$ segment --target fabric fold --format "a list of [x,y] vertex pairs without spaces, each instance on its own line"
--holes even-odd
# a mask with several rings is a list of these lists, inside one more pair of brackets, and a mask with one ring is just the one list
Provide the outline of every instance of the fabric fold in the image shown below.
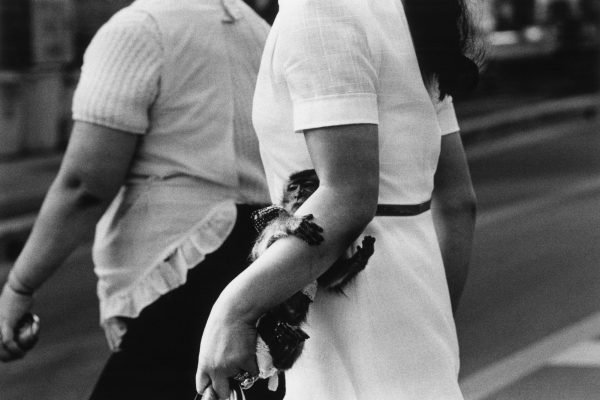
[[144,275],[128,288],[101,300],[101,324],[104,328],[109,345],[112,351],[118,351],[123,337],[127,330],[124,318],[136,318],[144,308],[152,303],[164,294],[184,284],[187,279],[187,271],[201,263],[207,255],[217,250],[229,235],[235,224],[237,212],[234,201],[224,201],[216,206],[200,221],[184,235],[182,239],[169,248],[164,257],[152,267]]

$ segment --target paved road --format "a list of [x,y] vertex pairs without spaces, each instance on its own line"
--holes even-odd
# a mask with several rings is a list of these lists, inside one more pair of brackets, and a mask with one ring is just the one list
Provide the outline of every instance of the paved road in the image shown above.
[[[480,370],[600,310],[600,245],[600,212],[600,122],[582,120],[548,128],[524,132],[516,136],[469,148],[468,152],[480,205],[480,213],[471,275],[457,322],[462,351],[462,378],[467,379]],[[19,364],[0,365],[0,399],[5,400],[78,400],[86,397],[108,353],[97,325],[98,316],[94,296],[94,284],[88,249],[81,249],[38,296],[38,311],[43,320],[43,337],[35,351]]]
[[79,250],[37,294],[36,311],[41,317],[42,323],[41,339],[36,348],[24,359],[16,363],[0,364],[0,400],[82,400],[87,398],[108,354],[103,334],[98,327],[99,318],[95,293],[95,279],[89,254],[89,246]]
[[507,142],[502,141],[469,150],[469,159],[480,206],[480,211],[470,278],[457,319],[463,354],[462,374],[467,374],[553,331],[600,309],[600,170],[600,124],[596,121],[580,121],[575,124],[568,124],[531,132]]
[[0,189],[0,213],[0,219],[10,218],[25,213],[31,212],[39,208],[44,195],[55,176],[61,157],[60,155],[52,154],[43,156],[39,156],[35,158],[26,158],[22,160],[6,161],[0,159]]
[[[517,351],[536,344],[550,334],[566,328],[582,319],[600,311],[600,124],[598,120],[580,121],[529,131],[514,138],[467,149],[480,206],[480,211],[471,274],[457,321],[462,357],[462,378],[467,377]],[[540,397],[511,395],[497,398],[536,400],[550,398],[540,393]],[[592,395],[586,392],[581,399],[598,399],[600,391]],[[556,399],[574,399],[560,396]],[[594,378],[600,379],[597,372]]]

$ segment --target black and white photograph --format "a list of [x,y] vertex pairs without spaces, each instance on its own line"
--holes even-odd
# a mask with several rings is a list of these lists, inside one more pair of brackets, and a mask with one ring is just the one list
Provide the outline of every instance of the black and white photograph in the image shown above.
[[0,400],[600,400],[600,0],[0,0]]

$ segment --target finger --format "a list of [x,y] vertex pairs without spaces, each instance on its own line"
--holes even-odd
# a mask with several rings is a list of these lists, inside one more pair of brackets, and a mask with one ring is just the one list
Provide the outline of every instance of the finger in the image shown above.
[[255,377],[259,375],[260,371],[257,362],[256,357],[253,357],[246,362],[245,362],[242,368],[250,374],[250,376]]
[[26,353],[17,346],[13,345],[9,346],[3,344],[0,347],[0,361],[6,362],[20,359],[24,357]]
[[196,392],[202,394],[210,384],[210,379],[207,375],[202,373],[199,370],[196,375]]
[[316,245],[320,245],[323,241],[323,237],[320,235],[313,233],[311,233],[311,244]]
[[305,237],[309,238],[311,242],[313,242],[318,241],[318,237],[320,236],[312,227],[309,223],[300,226],[300,229],[302,233]]
[[315,232],[314,235],[315,242],[316,241],[320,244],[324,239],[322,235],[318,233]]
[[25,355],[25,351],[19,347],[15,340],[13,329],[6,324],[3,324],[0,328],[0,336],[1,346],[5,353],[7,353],[13,359],[21,358]]
[[214,391],[211,386],[208,386],[204,391],[202,395],[202,400],[219,400],[217,395]]
[[301,224],[298,230],[304,240],[311,245],[319,244],[323,239],[321,235],[315,230],[313,226],[308,223],[306,224]]
[[313,245],[315,244],[312,238],[305,232],[301,230],[297,230],[299,231],[296,231],[295,235],[303,241],[312,246]]
[[3,343],[3,346],[9,353],[13,355],[15,360],[16,359],[23,358],[27,352],[20,348],[20,346],[13,340],[10,341],[6,342]]
[[307,228],[312,235],[317,238],[321,239],[323,238],[321,234],[322,231],[323,233],[323,229],[318,225],[314,223],[310,223],[309,221]]
[[15,357],[5,349],[4,348],[0,342],[0,361],[5,362],[11,361],[15,359]]
[[217,398],[220,400],[226,400],[229,398],[231,391],[228,378],[216,377],[212,379],[211,387],[215,393],[216,391]]

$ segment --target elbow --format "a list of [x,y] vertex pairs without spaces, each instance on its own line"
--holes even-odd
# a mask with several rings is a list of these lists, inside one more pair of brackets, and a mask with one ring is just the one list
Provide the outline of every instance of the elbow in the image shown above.
[[66,197],[73,207],[73,208],[81,210],[96,208],[106,208],[113,198],[110,194],[98,189],[94,189],[92,184],[83,176],[75,172],[68,172],[58,176],[56,184],[57,188],[64,197]]
[[356,223],[355,228],[360,234],[374,218],[376,214],[378,200],[379,190],[378,182],[364,184],[359,187],[350,195],[351,199],[352,200],[347,203],[350,204],[349,211],[351,213],[351,217]]
[[378,185],[372,187],[367,190],[367,194],[363,200],[364,201],[363,222],[365,226],[371,222],[375,218],[376,214],[379,196],[379,189]]
[[355,221],[355,231],[358,235],[366,228],[368,224],[372,222],[375,216],[376,208],[376,203],[375,206],[371,208],[372,207],[365,207],[356,211],[352,217]]
[[477,206],[478,206],[476,194],[475,194],[474,190],[471,190],[469,194],[466,196],[462,203],[461,208],[463,212],[475,219],[477,214]]
[[476,195],[472,187],[454,191],[455,192],[434,191],[432,198],[432,208],[435,212],[450,218],[457,218],[475,220],[477,213],[478,204]]
[[459,215],[475,220],[477,213],[477,198],[475,193],[472,189],[459,197],[449,201],[445,208],[447,212],[455,215]]

